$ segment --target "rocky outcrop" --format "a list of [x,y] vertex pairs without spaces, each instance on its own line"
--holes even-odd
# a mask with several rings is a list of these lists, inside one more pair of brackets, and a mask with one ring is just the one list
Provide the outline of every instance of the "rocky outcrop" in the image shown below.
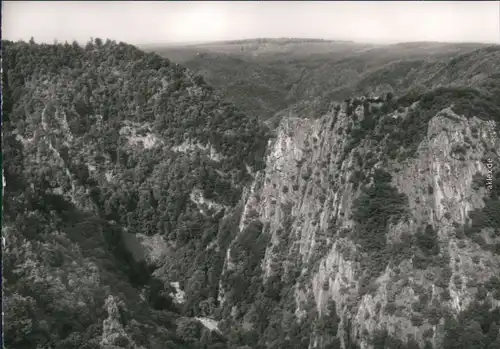
[[[306,314],[308,301],[313,299],[319,316],[326,311],[329,301],[335,300],[338,315],[342,320],[339,329],[343,348],[347,348],[346,337],[355,338],[362,349],[372,348],[369,340],[376,331],[387,330],[389,334],[404,341],[411,337],[422,344],[427,340],[438,346],[442,339],[443,313],[456,314],[465,309],[474,298],[479,286],[500,272],[500,257],[457,233],[467,224],[469,211],[483,208],[488,189],[484,183],[474,186],[475,177],[488,174],[487,158],[500,159],[500,142],[494,130],[494,122],[457,115],[448,107],[431,118],[415,155],[404,160],[389,159],[382,148],[366,137],[351,148],[349,131],[361,123],[373,105],[379,109],[379,99],[354,103],[350,100],[316,120],[289,118],[283,120],[268,148],[266,170],[257,174],[246,201],[240,225],[240,233],[253,220],[260,220],[268,229],[271,239],[262,262],[263,281],[276,274],[284,281],[293,269],[299,269],[300,276],[295,284],[295,313],[299,321]],[[368,285],[363,285],[368,265],[375,263],[355,238],[356,222],[353,218],[353,206],[378,167],[383,169],[393,177],[390,185],[407,199],[406,216],[390,223],[386,230],[387,244],[408,248],[408,253],[397,259],[391,258],[381,261],[380,272],[370,278]],[[409,242],[426,225],[435,235],[439,251],[434,262],[417,265],[419,253]],[[407,111],[395,112],[385,117],[396,118],[409,117]],[[321,342],[311,334],[310,347],[320,347]],[[492,232],[484,230],[485,239],[494,239]],[[228,254],[225,267],[233,264]],[[361,185],[358,175],[368,179]]]
[[103,332],[101,344],[102,348],[105,349],[130,348],[143,349],[144,347],[136,345],[127,334],[121,322],[122,315],[120,307],[125,306],[115,297],[110,295],[105,302],[105,307],[108,313],[108,318],[103,321]]

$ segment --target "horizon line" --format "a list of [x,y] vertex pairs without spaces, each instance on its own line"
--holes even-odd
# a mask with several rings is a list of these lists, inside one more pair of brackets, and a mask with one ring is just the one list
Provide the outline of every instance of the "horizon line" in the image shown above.
[[[76,41],[80,44],[84,44],[93,39],[99,38],[105,41],[107,39],[118,42],[122,42],[139,47],[166,46],[192,46],[218,44],[238,44],[248,42],[263,40],[271,40],[276,41],[280,40],[301,41],[314,41],[328,43],[338,43],[385,46],[403,44],[469,44],[500,45],[500,43],[495,41],[439,41],[419,40],[397,41],[357,40],[325,38],[317,37],[266,37],[257,37],[232,39],[210,40],[173,41],[143,42],[143,43],[121,40],[109,37],[96,37],[90,36],[86,41],[74,39],[75,40],[61,40],[57,38],[53,38],[50,43],[48,40],[34,41],[38,43],[52,44],[56,42],[60,43]],[[28,42],[31,39],[19,38],[15,40],[3,37],[1,41],[24,41]]]
[[327,42],[336,43],[344,43],[376,45],[384,45],[384,46],[400,44],[417,44],[422,43],[431,44],[473,44],[496,45],[500,45],[500,42],[490,41],[439,41],[419,40],[397,41],[384,41],[384,42],[373,40],[359,40],[339,39],[315,37],[255,37],[251,38],[231,39],[190,41],[169,41],[145,43],[136,43],[135,46],[153,46],[158,45],[181,46],[191,46],[213,44],[235,44],[263,40],[287,40],[306,41],[308,40],[329,43]]

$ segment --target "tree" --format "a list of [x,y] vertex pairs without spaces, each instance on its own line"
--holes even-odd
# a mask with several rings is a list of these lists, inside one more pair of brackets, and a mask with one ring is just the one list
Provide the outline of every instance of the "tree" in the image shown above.
[[477,321],[473,320],[468,325],[465,330],[462,334],[461,342],[462,348],[473,349],[484,349],[486,341],[486,337],[483,333],[480,325]]
[[420,349],[420,347],[418,343],[414,338],[410,338],[407,343],[406,348],[407,349]]
[[500,348],[500,333],[499,333],[494,341],[490,342],[489,347],[488,345],[488,349],[495,349]]
[[424,345],[424,349],[434,349],[432,343],[430,341],[426,341]]
[[201,337],[201,333],[203,326],[198,320],[190,318],[181,318],[177,323],[177,329],[176,333],[179,338],[188,343],[196,343]]
[[490,325],[490,327],[487,336],[489,341],[492,342],[494,342],[500,334],[499,330],[500,331],[499,327],[495,321]]
[[186,301],[184,306],[185,312],[190,310],[194,312],[194,314],[198,314],[200,310],[200,303],[202,300],[202,293],[204,289],[205,285],[206,278],[205,273],[201,270],[196,270],[189,279],[187,285],[186,289],[188,290],[186,296]]

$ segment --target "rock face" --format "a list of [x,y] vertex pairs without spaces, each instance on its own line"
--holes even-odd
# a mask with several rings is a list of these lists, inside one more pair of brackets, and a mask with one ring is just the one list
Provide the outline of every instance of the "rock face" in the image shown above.
[[[261,262],[264,281],[274,276],[284,283],[297,269],[299,276],[293,284],[294,312],[298,319],[305,318],[311,299],[319,317],[326,312],[329,302],[335,301],[338,316],[342,319],[339,329],[343,349],[349,347],[348,338],[356,340],[361,349],[373,348],[370,339],[377,331],[387,330],[390,335],[405,342],[411,338],[422,344],[427,341],[441,348],[445,312],[457,315],[474,300],[479,286],[500,273],[500,255],[464,238],[462,228],[468,224],[470,212],[484,208],[484,198],[489,195],[486,179],[490,161],[498,163],[500,156],[500,141],[495,130],[495,122],[461,116],[446,107],[438,111],[429,121],[414,156],[401,160],[389,159],[383,148],[366,137],[349,149],[350,135],[347,130],[356,128],[367,116],[368,109],[352,107],[349,102],[316,120],[293,118],[284,119],[277,131],[276,138],[269,144],[265,171],[257,173],[244,207],[240,228],[242,233],[251,221],[260,220],[271,238]],[[382,168],[391,178],[389,185],[404,198],[402,206],[405,213],[389,223],[384,232],[384,244],[407,252],[383,257],[379,260],[369,260],[373,255],[363,244],[358,235],[362,222],[356,221],[354,211],[360,209],[356,201],[373,183],[373,173]],[[434,236],[436,252],[426,255],[418,242],[423,228]],[[499,241],[498,227],[483,230],[484,239],[490,243]],[[420,108],[416,102],[403,113],[393,112],[383,117],[395,119],[411,117],[409,110]],[[322,347],[322,337],[312,334],[309,347]],[[388,198],[381,196],[380,205],[389,205]],[[234,262],[228,258],[225,268],[234,267]],[[360,176],[369,179],[361,186]],[[368,273],[376,269],[375,273],[367,278]]]

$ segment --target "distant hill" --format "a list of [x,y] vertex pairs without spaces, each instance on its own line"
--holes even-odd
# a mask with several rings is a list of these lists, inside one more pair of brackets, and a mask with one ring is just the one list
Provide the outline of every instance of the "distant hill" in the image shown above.
[[[186,46],[149,48],[161,55],[186,66],[205,77],[208,82],[220,90],[224,96],[251,115],[266,119],[283,109],[291,106],[324,97],[330,100],[341,100],[353,94],[393,92],[399,94],[420,86],[425,88],[470,82],[477,84],[489,74],[495,73],[499,47],[478,43],[442,43],[426,42],[404,43],[389,45],[374,45],[324,40],[298,39],[253,39],[249,40],[222,42]],[[437,79],[433,79],[437,74],[441,76]]]

